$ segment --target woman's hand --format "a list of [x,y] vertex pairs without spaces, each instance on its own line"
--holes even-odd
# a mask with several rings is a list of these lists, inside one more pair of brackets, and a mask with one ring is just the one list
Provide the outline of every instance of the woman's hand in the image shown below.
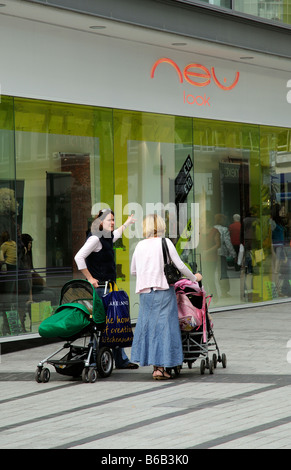
[[194,274],[198,283],[199,282],[202,280],[202,276],[199,272]]
[[88,282],[90,282],[94,288],[100,287],[99,286],[99,281],[93,277],[91,275],[88,269],[82,269],[81,271],[86,278]]
[[126,221],[119,229],[123,230],[122,231],[121,233],[130,225],[135,223],[136,221],[136,219],[135,219],[133,214],[131,214]]
[[94,288],[98,288],[99,286],[99,281],[96,279],[92,277],[86,279],[91,283]]
[[132,213],[128,218],[124,225],[127,227],[130,225],[135,223],[136,221],[136,219],[134,219],[134,215]]

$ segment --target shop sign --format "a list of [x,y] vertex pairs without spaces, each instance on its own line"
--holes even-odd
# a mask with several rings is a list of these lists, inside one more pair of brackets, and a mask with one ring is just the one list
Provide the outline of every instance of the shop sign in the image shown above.
[[[228,86],[224,85],[219,81],[215,72],[215,68],[211,67],[210,72],[208,68],[200,64],[194,63],[188,64],[183,70],[183,74],[177,64],[172,60],[168,58],[161,58],[155,62],[151,70],[151,78],[154,78],[155,71],[158,66],[162,63],[168,63],[174,68],[177,73],[180,83],[183,83],[183,77],[189,83],[194,86],[201,87],[206,86],[210,84],[212,79],[217,86],[223,90],[228,91],[233,89],[237,84],[239,80],[239,72],[237,71],[235,75],[235,78],[232,84]],[[196,78],[203,80],[201,81],[197,81],[193,79]],[[226,82],[226,78],[224,78],[224,82]]]
[[[226,85],[226,78],[224,78],[224,85],[217,77],[214,67],[208,68],[203,65],[196,63],[191,63],[185,66],[183,70],[180,69],[176,62],[168,58],[161,58],[156,61],[152,67],[150,77],[154,79],[155,72],[158,66],[164,63],[171,65],[176,73],[180,83],[187,82],[192,86],[200,88],[208,86],[213,81],[218,88],[224,91],[229,91],[234,89],[238,83],[240,74],[237,70],[234,79],[231,85]],[[210,97],[205,93],[195,95],[186,93],[184,89],[183,94],[183,100],[184,104],[202,106],[211,107]]]

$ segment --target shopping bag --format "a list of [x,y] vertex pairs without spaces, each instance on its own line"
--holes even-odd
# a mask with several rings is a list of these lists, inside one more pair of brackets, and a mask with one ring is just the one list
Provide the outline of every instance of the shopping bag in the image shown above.
[[244,245],[242,244],[240,244],[238,256],[237,261],[237,265],[240,266],[242,265],[244,253]]
[[264,252],[263,249],[258,249],[257,251],[256,249],[254,253],[255,257],[255,262],[257,263],[261,263],[265,258]]
[[111,287],[108,293],[102,297],[102,299],[106,314],[106,325],[101,337],[101,345],[112,348],[119,347],[129,347],[132,345],[133,337],[133,333],[130,319],[129,306],[129,299],[127,293],[123,290],[119,290],[114,282],[113,288]]

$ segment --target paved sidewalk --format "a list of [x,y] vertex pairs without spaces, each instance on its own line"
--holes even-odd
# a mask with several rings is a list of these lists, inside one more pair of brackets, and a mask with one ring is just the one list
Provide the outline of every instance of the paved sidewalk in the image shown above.
[[[219,363],[212,376],[207,370],[200,376],[199,358],[190,370],[185,363],[179,377],[171,381],[152,381],[150,366],[133,371],[114,370],[110,377],[92,384],[58,375],[50,365],[52,379],[47,383],[35,383],[34,374],[38,362],[59,347],[53,344],[2,355],[0,367],[0,449],[103,449],[104,456],[127,455],[114,453],[111,449],[135,449],[172,451],[198,449],[291,449],[291,341],[288,349],[287,344],[291,337],[291,302],[276,305],[213,313],[214,332],[221,352],[227,355],[227,365],[225,369]],[[289,351],[290,364],[286,359]]]

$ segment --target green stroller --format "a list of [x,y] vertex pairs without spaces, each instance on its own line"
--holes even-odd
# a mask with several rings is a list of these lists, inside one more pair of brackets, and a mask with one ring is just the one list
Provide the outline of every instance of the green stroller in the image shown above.
[[[63,286],[61,293],[60,304],[52,315],[43,321],[39,327],[39,335],[45,338],[59,338],[66,341],[63,346],[48,357],[39,362],[35,374],[35,380],[38,382],[48,382],[50,378],[50,371],[48,367],[44,367],[46,363],[52,365],[58,374],[74,377],[82,377],[83,382],[88,383],[92,383],[96,381],[98,376],[105,378],[110,376],[113,368],[113,357],[111,349],[107,347],[100,347],[101,336],[106,324],[106,315],[102,301],[96,293],[94,288],[87,280],[71,280]],[[67,350],[66,354],[57,360],[56,356],[60,356],[63,350]],[[84,343],[80,345],[78,341]]]

